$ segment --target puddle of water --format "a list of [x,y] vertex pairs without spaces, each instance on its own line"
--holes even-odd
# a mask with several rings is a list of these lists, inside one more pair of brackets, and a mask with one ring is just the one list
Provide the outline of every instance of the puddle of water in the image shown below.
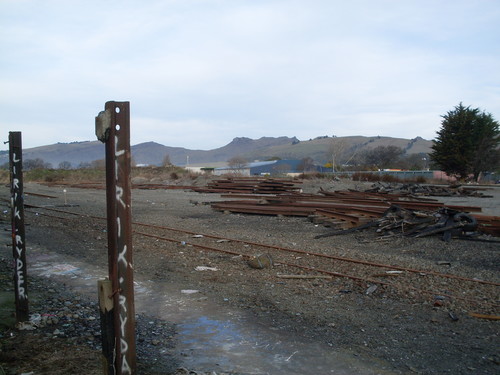
[[[236,324],[229,320],[217,320],[202,316],[194,321],[180,324],[179,328],[182,333],[182,344],[191,349],[195,368],[214,368],[213,358],[217,360],[216,365],[224,369],[230,369],[234,371],[264,374],[270,373],[275,374],[281,373],[285,374],[301,374],[326,370],[322,366],[312,366],[309,360],[304,361],[304,356],[308,353],[301,353],[298,347],[293,351],[289,343],[285,343],[278,338],[264,337],[268,334],[252,334],[244,330],[241,322]],[[330,369],[338,368],[337,363]],[[200,341],[200,337],[204,337],[204,341]],[[306,371],[297,367],[305,367]],[[325,362],[324,357],[321,362]]]
[[[244,374],[271,374],[275,375],[332,374],[342,375],[359,374],[390,374],[384,365],[363,360],[350,353],[339,352],[325,344],[301,340],[288,332],[283,332],[256,321],[254,317],[246,312],[232,309],[227,306],[217,304],[195,290],[187,289],[168,283],[145,281],[135,281],[135,308],[137,313],[145,313],[177,324],[178,333],[176,350],[179,358],[184,358],[184,367],[201,371],[215,371],[236,372]],[[30,250],[29,272],[40,276],[61,278],[75,289],[81,292],[97,294],[97,280],[105,276],[106,270],[74,260],[66,259],[61,255],[39,250]]]
[[37,262],[36,266],[31,267],[31,271],[37,273],[41,276],[49,277],[53,275],[71,275],[76,277],[79,272],[79,268],[69,264],[57,264],[46,262]]
[[[282,331],[264,324],[247,312],[233,309],[210,300],[202,294],[189,289],[177,288],[174,284],[146,281],[139,284],[148,291],[148,295],[135,292],[136,311],[144,310],[166,320],[177,324],[178,336],[178,350],[185,358],[184,366],[201,371],[230,371],[245,374],[281,374],[292,375],[315,374],[360,375],[391,374],[386,365],[362,359],[351,353],[341,352],[325,344],[301,339],[291,333]],[[182,293],[188,290],[194,293]]]
[[[201,369],[206,371],[217,370],[232,371],[240,373],[263,374],[285,374],[290,375],[317,374],[382,374],[371,365],[358,360],[354,356],[337,352],[333,348],[313,342],[299,340],[288,333],[274,331],[270,328],[254,322],[251,317],[244,314],[236,313],[228,314],[227,311],[213,312],[210,307],[207,309],[203,308],[184,316],[183,322],[178,323],[180,345],[188,356],[190,368]],[[210,312],[209,316],[199,315]]]

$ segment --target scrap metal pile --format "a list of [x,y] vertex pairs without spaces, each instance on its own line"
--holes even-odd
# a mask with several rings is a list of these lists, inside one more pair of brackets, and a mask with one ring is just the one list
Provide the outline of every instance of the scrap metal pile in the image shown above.
[[277,194],[289,192],[297,192],[301,189],[291,180],[286,180],[282,179],[280,180],[268,178],[240,178],[232,178],[216,180],[209,182],[206,187],[193,187],[192,189],[197,192],[220,193],[239,193],[262,194]]
[[415,237],[416,238],[441,234],[444,241],[449,241],[453,237],[472,237],[477,235],[478,223],[477,219],[472,215],[445,207],[439,209],[433,212],[407,209],[402,208],[397,205],[392,205],[379,219],[373,220],[359,226],[332,232],[322,235],[316,236],[316,238],[320,238],[357,231],[369,228],[376,228],[376,232],[384,238],[399,236]]
[[396,184],[377,182],[371,188],[366,190],[365,192],[387,193],[398,194],[408,196],[420,197],[423,196],[469,196],[487,198],[491,198],[492,196],[484,194],[483,190],[487,189],[473,186],[451,185],[447,186],[437,185],[408,184],[394,183]]
[[[455,236],[472,236],[481,233],[500,236],[500,217],[479,215],[481,207],[450,205],[446,206],[433,198],[411,197],[405,194],[359,191],[350,190],[333,192],[320,190],[318,194],[307,194],[299,192],[300,188],[291,180],[243,179],[217,180],[217,185],[197,191],[221,193],[222,197],[232,200],[211,203],[214,209],[225,212],[267,215],[299,216],[308,217],[314,222],[331,227],[336,230],[323,236],[342,234],[373,227],[381,236],[406,236],[421,237],[431,235],[441,235],[445,241]],[[268,188],[272,186],[273,192]]]

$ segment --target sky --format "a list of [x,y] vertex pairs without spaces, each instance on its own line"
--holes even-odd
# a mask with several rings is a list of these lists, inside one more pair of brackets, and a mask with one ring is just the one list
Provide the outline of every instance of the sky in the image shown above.
[[0,149],[5,149],[9,131],[22,131],[23,147],[28,148],[56,143],[95,140],[95,117],[109,100],[130,102],[131,144],[153,141],[169,146],[208,150],[224,146],[237,136],[251,138],[288,136],[306,140],[320,136],[381,136],[434,139],[441,125],[441,117],[460,103],[483,110],[500,120],[500,1],[490,0],[169,0],[116,1],[0,0]]

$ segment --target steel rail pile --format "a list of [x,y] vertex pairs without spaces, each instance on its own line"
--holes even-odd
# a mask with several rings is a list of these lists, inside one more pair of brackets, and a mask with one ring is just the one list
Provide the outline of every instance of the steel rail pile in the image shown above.
[[478,223],[478,230],[483,233],[488,234],[495,236],[500,237],[500,216],[477,215],[473,215],[476,219]]
[[229,178],[227,179],[222,179],[209,182],[206,187],[193,187],[193,190],[197,192],[216,193],[240,193],[263,194],[278,194],[292,192],[297,192],[301,189],[294,181],[287,179],[255,178]]
[[[412,209],[432,210],[443,207],[445,204],[435,201],[411,200],[397,196],[393,196],[383,195],[377,196],[365,194],[361,192],[354,192],[346,191],[333,194],[324,194],[320,195],[295,193],[287,194],[282,194],[269,197],[256,194],[222,194],[221,196],[227,198],[245,198],[245,200],[234,200],[213,203],[212,207],[219,210],[243,213],[257,213],[277,215],[281,214],[286,216],[287,212],[297,212],[297,216],[306,216],[314,214],[315,210],[318,209],[349,212],[355,209],[362,211],[366,210],[370,213],[377,213],[381,214],[392,205],[398,205],[403,208]],[[474,206],[453,205],[448,207],[461,211],[474,212],[480,212],[482,208]]]
[[[284,179],[260,178],[256,177],[252,178],[236,177],[235,178],[221,179],[212,181],[203,187],[180,185],[171,185],[148,183],[132,184],[132,189],[144,189],[148,190],[165,189],[182,189],[191,190],[202,193],[239,193],[262,194],[278,194],[295,192],[299,192],[301,189],[294,180]],[[75,188],[92,189],[105,189],[104,183],[97,182],[83,183],[58,182],[56,183],[46,183],[45,186],[66,186]]]
[[[331,192],[320,191],[320,194],[288,193],[271,195],[259,194],[247,194],[230,193],[220,194],[224,198],[231,198],[231,200],[211,203],[212,208],[224,212],[266,215],[276,215],[310,217],[313,222],[344,229],[353,228],[382,217],[386,211],[395,206],[408,210],[434,212],[447,208],[460,212],[475,213],[481,212],[481,208],[476,206],[456,205],[446,205],[430,198],[410,198],[403,195],[382,193],[369,193],[348,190]],[[484,216],[476,214],[472,216],[478,221],[478,231],[500,237],[500,218],[493,216]]]

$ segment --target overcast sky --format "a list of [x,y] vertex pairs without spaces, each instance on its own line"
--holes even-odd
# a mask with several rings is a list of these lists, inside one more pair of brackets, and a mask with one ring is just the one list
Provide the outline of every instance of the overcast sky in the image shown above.
[[131,101],[131,144],[149,141],[193,149],[211,149],[223,146],[235,137],[292,136],[305,140],[325,135],[359,135],[433,139],[441,123],[441,116],[460,103],[484,110],[500,120],[500,1],[496,0],[230,0],[56,1],[0,0],[0,124],[2,141],[8,140],[8,131],[22,131],[24,148],[62,142],[95,140],[94,119],[107,100]]

